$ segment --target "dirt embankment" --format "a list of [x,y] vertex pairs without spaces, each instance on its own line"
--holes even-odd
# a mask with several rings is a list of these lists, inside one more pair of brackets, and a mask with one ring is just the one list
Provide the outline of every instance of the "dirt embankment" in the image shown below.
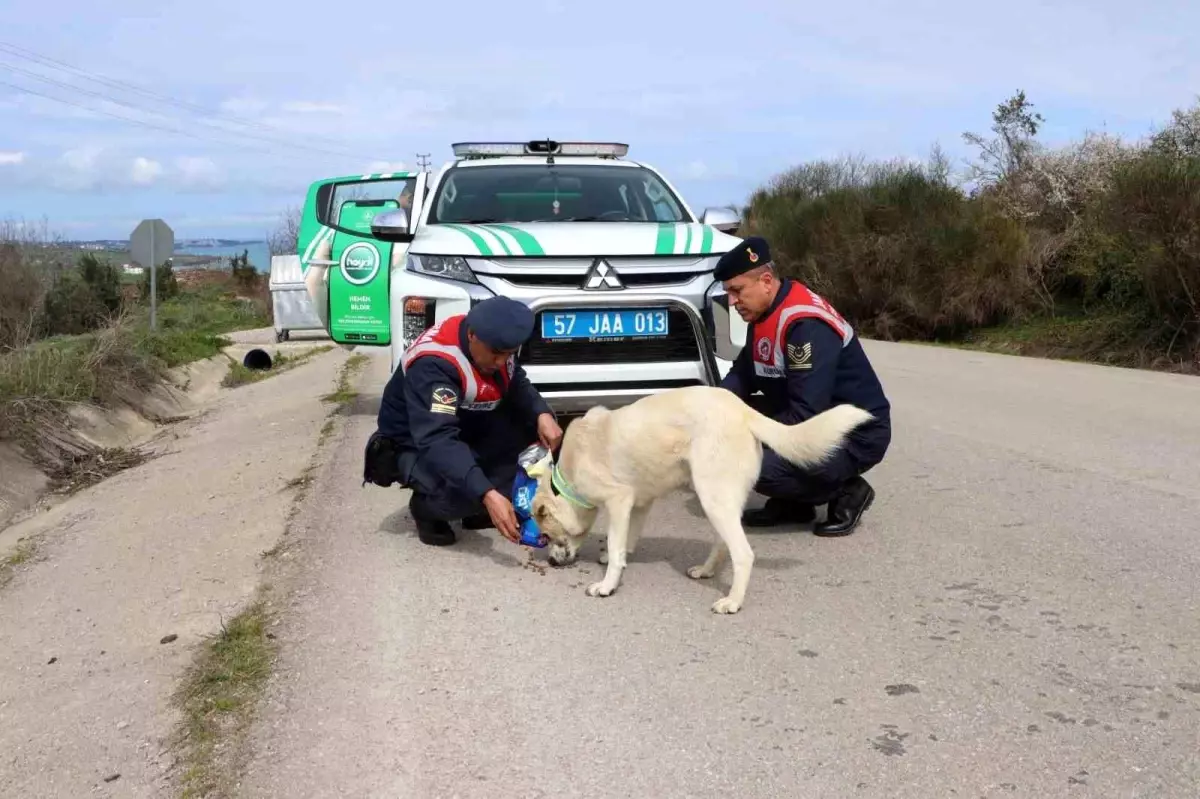
[[[237,727],[255,684],[243,671],[266,668],[270,635],[257,616],[272,569],[288,564],[287,530],[297,497],[304,492],[316,453],[335,429],[349,372],[361,358],[317,340],[278,347],[298,366],[272,370],[270,377],[228,385],[230,358],[219,356],[176,372],[170,384],[144,398],[92,416],[75,414],[65,438],[96,453],[143,450],[150,462],[123,469],[68,496],[48,498],[0,533],[0,675],[0,783],[6,796],[225,795],[208,790],[223,783],[229,727]],[[20,455],[30,492],[54,479]],[[240,340],[225,352],[236,362],[252,342]],[[186,417],[166,426],[161,418]]]
[[229,369],[229,357],[221,355],[172,369],[166,380],[146,390],[130,391],[111,407],[78,404],[69,406],[38,424],[24,442],[0,441],[0,515],[0,532],[27,514],[149,457],[141,448],[163,433],[171,422],[195,416],[216,394]]

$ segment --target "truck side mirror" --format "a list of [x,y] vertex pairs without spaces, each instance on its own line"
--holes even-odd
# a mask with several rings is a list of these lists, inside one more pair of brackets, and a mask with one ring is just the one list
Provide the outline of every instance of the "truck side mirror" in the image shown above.
[[403,208],[378,214],[371,220],[371,232],[374,237],[380,240],[406,242],[412,240],[413,236],[409,229],[410,225],[408,213]]
[[710,207],[705,210],[701,220],[703,224],[711,226],[724,233],[733,234],[740,226],[741,221],[738,214],[726,208]]

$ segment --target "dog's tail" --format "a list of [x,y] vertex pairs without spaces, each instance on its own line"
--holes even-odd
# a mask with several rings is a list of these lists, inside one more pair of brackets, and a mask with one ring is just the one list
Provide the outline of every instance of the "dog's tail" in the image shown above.
[[787,461],[802,467],[819,465],[834,454],[851,431],[874,418],[872,414],[851,404],[841,404],[824,411],[805,421],[794,425],[784,425],[747,406],[749,427],[754,436]]

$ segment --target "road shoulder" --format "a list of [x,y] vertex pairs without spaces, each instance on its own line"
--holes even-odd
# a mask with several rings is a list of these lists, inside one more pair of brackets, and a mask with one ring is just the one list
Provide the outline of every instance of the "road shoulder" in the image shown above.
[[172,795],[189,767],[187,741],[176,736],[188,719],[174,702],[181,680],[240,612],[258,598],[264,575],[281,553],[280,543],[315,451],[329,433],[339,378],[352,355],[339,348],[270,379],[223,393],[204,414],[177,424],[159,441],[155,458],[80,492],[47,512],[25,521],[15,533],[38,546],[0,593],[0,637],[7,643],[0,651],[0,708],[5,722],[0,725],[0,781],[15,795]]

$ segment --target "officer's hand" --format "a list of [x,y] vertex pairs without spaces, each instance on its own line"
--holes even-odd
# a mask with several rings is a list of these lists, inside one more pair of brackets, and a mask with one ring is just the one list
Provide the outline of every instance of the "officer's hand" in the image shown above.
[[519,524],[513,507],[509,499],[493,488],[483,498],[483,504],[496,528],[509,540],[515,543],[519,543]]
[[538,416],[537,427],[540,443],[552,452],[556,452],[563,436],[563,432],[552,414],[544,413]]

